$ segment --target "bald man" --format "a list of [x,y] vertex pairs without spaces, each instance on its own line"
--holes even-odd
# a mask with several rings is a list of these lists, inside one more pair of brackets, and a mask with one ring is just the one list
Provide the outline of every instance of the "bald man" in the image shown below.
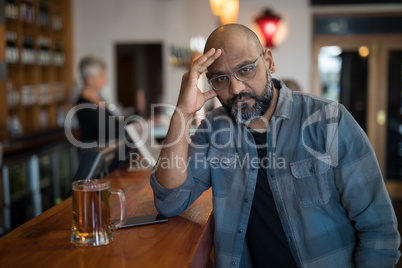
[[[171,216],[180,214],[206,190],[212,186],[215,230],[214,237],[216,267],[394,267],[400,256],[398,249],[400,241],[395,214],[388,196],[374,152],[365,134],[342,105],[319,97],[292,91],[282,82],[271,77],[276,69],[271,50],[263,48],[255,34],[247,27],[237,24],[220,26],[208,37],[204,55],[197,59],[183,77],[179,98],[159,160],[151,179],[157,209],[162,215]],[[223,106],[208,113],[195,134],[189,138],[192,118],[208,99],[218,97]],[[213,90],[203,93],[197,87],[197,80],[204,71]]]

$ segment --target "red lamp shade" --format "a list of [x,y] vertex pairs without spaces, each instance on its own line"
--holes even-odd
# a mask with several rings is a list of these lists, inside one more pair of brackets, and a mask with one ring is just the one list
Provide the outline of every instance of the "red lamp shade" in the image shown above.
[[267,10],[262,16],[256,19],[256,21],[258,24],[265,39],[267,48],[268,47],[274,47],[273,40],[274,35],[277,31],[280,18],[278,15],[273,14],[271,10]]

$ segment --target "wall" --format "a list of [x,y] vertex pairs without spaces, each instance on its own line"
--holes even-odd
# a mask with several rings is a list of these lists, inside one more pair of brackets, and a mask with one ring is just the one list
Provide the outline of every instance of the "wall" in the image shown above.
[[[218,18],[211,13],[208,0],[73,0],[73,28],[75,49],[74,54],[74,61],[76,67],[80,58],[88,53],[103,57],[109,66],[108,71],[109,83],[104,95],[110,100],[115,100],[116,94],[114,47],[115,43],[130,43],[161,42],[164,46],[163,62],[164,70],[164,94],[163,99],[165,103],[175,104],[177,99],[182,75],[186,69],[172,67],[169,63],[169,49],[171,45],[188,46],[191,37],[197,35],[207,37],[218,25]],[[310,10],[308,4],[309,0],[250,0],[246,1],[240,0],[240,8],[238,22],[258,31],[254,20],[265,8],[270,7],[277,13],[281,15],[285,37],[281,45],[272,50],[277,69],[274,77],[280,78],[285,77],[295,79],[305,91],[309,91],[310,87],[311,31]]]

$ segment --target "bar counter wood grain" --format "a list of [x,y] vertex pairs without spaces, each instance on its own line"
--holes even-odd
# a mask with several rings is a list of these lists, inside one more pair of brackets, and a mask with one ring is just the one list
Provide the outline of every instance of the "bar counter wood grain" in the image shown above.
[[[120,229],[114,233],[114,241],[109,245],[89,248],[72,246],[70,242],[72,215],[72,202],[70,198],[0,238],[0,267],[157,267],[207,267],[212,246],[213,226],[211,215],[212,209],[211,191],[209,190],[202,195],[198,200],[181,215],[169,218],[167,223]],[[129,172],[121,169],[114,172],[107,177],[111,182],[112,189],[122,188],[125,193],[127,201],[127,217],[131,217],[156,213],[153,201],[153,193],[149,183],[150,172],[139,171]],[[111,201],[112,218],[118,218],[119,212],[119,206],[117,197]]]

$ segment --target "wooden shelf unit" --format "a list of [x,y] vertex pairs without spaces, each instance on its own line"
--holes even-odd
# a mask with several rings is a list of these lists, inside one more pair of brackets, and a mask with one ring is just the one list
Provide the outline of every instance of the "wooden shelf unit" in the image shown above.
[[[33,135],[55,129],[60,127],[60,118],[64,118],[63,114],[67,112],[72,103],[70,91],[73,83],[72,48],[71,10],[71,0],[5,0],[0,2],[0,34],[3,38],[0,45],[0,141]],[[13,7],[12,19],[10,17],[10,2]],[[11,95],[8,88],[13,88]],[[10,100],[13,93],[15,99]],[[18,120],[21,127],[18,129]]]

